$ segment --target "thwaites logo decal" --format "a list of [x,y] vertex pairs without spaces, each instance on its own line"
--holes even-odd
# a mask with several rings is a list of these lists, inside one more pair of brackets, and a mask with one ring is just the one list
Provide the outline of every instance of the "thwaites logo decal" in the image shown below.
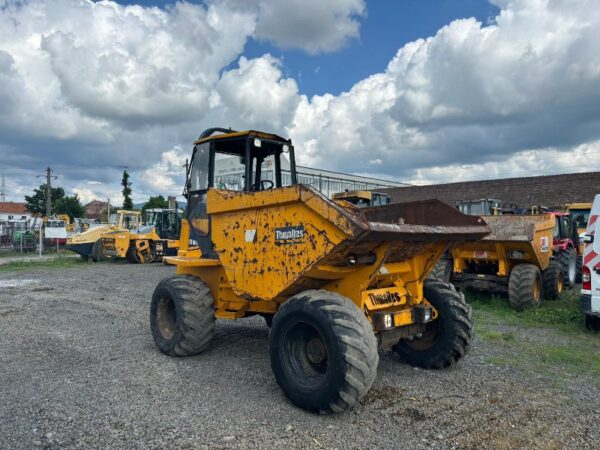
[[402,301],[402,296],[396,292],[387,292],[383,293],[368,293],[369,298],[374,305],[380,305],[398,302]]
[[275,244],[296,244],[301,243],[305,235],[305,230],[303,225],[299,225],[287,227],[275,228]]
[[549,241],[548,237],[544,236],[540,238],[540,240],[541,252],[545,252],[544,253],[548,252],[549,248]]

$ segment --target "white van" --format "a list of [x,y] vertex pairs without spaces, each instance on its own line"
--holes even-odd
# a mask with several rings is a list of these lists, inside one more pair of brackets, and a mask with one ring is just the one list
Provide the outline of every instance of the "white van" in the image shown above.
[[600,236],[600,194],[595,196],[589,218],[585,235],[583,238],[585,245],[583,256],[582,283],[581,298],[581,307],[585,315],[585,324],[587,329],[594,330],[600,330],[600,238],[595,238],[596,235]]

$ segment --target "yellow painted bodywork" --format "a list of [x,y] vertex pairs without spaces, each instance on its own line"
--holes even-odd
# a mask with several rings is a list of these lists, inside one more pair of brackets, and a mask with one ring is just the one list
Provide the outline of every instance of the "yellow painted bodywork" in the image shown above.
[[80,233],[75,233],[67,238],[67,245],[73,245],[94,243],[107,234],[122,231],[128,231],[124,226],[123,219],[126,215],[136,216],[139,217],[138,226],[141,221],[141,213],[137,211],[118,210],[117,215],[118,219],[116,224],[107,224],[91,228],[88,229]]
[[[210,217],[211,236],[218,259],[203,258],[200,249],[188,247],[190,233],[188,220],[182,221],[181,244],[177,257],[167,257],[166,261],[177,266],[177,273],[192,275],[201,279],[208,285],[215,300],[217,318],[235,319],[254,313],[274,314],[281,303],[297,293],[310,289],[324,289],[336,292],[350,299],[370,317],[374,313],[382,311],[394,312],[394,326],[412,325],[412,308],[420,304],[430,306],[423,294],[423,283],[429,272],[448,246],[447,241],[405,242],[398,240],[370,240],[368,224],[360,222],[360,217],[330,201],[314,190],[299,185],[258,192],[248,193],[210,188],[207,195],[207,211]],[[288,241],[278,240],[278,229],[303,226],[302,236]],[[350,264],[347,257],[353,253],[374,255],[371,264]]]
[[[515,266],[522,263],[530,263],[536,265],[541,271],[548,267],[552,253],[553,230],[555,222],[555,217],[549,213],[539,215],[504,215],[484,216],[484,220],[492,230],[491,234],[479,241],[462,244],[453,248],[451,253],[454,265],[453,269],[454,273],[461,273],[474,265],[487,265],[493,268],[493,275],[501,277],[507,277]],[[511,258],[511,252],[518,251],[522,256],[518,258]]]
[[180,244],[180,240],[161,239],[153,227],[150,232],[142,233],[130,230],[122,230],[105,233],[101,235],[105,249],[105,253],[111,256],[119,258],[126,258],[128,249],[132,245],[136,247],[136,252],[141,262],[147,262],[144,255],[148,254],[151,244],[156,245],[166,245],[164,252],[166,253],[167,248],[174,249],[178,249]]

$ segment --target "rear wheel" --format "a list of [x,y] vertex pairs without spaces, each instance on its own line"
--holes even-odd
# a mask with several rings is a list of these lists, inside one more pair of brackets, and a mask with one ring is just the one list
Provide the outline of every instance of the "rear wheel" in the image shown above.
[[411,340],[402,340],[392,348],[404,361],[411,365],[429,369],[441,369],[452,365],[465,356],[469,349],[473,334],[473,323],[471,306],[467,304],[462,293],[457,292],[453,285],[429,278],[425,283],[424,290],[424,295],[428,302],[432,304],[438,312],[438,317],[427,325],[427,328],[422,337]]
[[542,273],[543,298],[557,300],[564,290],[564,273],[560,264],[555,261],[551,261],[548,267]]
[[213,335],[215,316],[214,300],[209,289],[205,283],[195,277],[187,275],[175,275],[164,279],[157,286],[152,297],[150,312],[150,320],[152,335],[156,344],[160,351],[171,356],[187,356],[199,353],[207,348]]
[[542,300],[542,288],[541,273],[537,266],[530,264],[519,264],[512,269],[509,278],[509,302],[512,307],[518,311],[522,311],[531,307],[540,307]]
[[362,311],[357,308],[351,300],[333,292],[321,290],[309,290],[292,297],[282,305],[274,318],[269,335],[269,346],[272,368],[277,382],[290,401],[301,408],[320,413],[340,412],[356,404],[369,390],[375,378],[378,362],[377,342],[370,323]]
[[576,282],[577,274],[577,255],[575,249],[569,246],[568,248],[558,253],[556,260],[562,267],[564,272],[565,285],[569,288],[573,288]]
[[442,281],[446,283],[450,282],[451,277],[453,268],[453,263],[451,259],[444,256],[437,262],[430,273],[429,278],[434,278]]

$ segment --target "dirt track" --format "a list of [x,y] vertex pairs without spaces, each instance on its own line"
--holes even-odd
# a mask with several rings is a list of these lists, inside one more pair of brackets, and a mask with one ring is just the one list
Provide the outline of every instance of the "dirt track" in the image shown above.
[[215,447],[402,448],[592,448],[600,443],[600,396],[596,386],[581,379],[563,382],[485,363],[485,356],[495,350],[478,339],[470,355],[453,370],[430,372],[403,365],[390,352],[381,355],[378,377],[368,396],[359,406],[342,415],[318,416],[297,409],[285,399],[272,377],[267,349],[268,329],[259,317],[233,322],[218,321],[214,343],[208,352],[192,358],[169,358],[156,351],[148,327],[149,298],[156,283],[174,270],[162,265],[140,266],[125,264],[80,264],[73,268],[0,272],[0,448],[63,447]]

